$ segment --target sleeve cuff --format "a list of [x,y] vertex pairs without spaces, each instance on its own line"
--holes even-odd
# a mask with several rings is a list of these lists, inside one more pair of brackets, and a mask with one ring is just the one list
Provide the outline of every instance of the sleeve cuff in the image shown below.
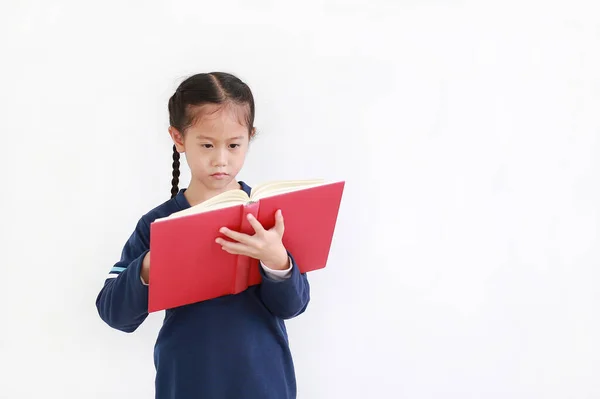
[[280,281],[285,280],[291,277],[292,271],[292,266],[293,264],[291,258],[288,257],[288,267],[287,269],[279,270],[275,270],[271,269],[266,266],[261,262],[260,263],[261,266],[267,275],[269,277],[274,280]]

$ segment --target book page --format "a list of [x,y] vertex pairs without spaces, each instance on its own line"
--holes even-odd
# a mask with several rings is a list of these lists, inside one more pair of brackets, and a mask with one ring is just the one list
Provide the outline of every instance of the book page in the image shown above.
[[275,181],[259,184],[252,189],[250,198],[252,201],[256,201],[262,198],[273,196],[278,194],[285,193],[307,188],[324,184],[326,182],[321,179],[315,179],[311,180],[291,180]]
[[242,190],[230,190],[213,197],[201,203],[184,210],[176,212],[165,218],[157,219],[157,221],[163,219],[171,219],[184,216],[220,209],[232,206],[236,206],[247,203],[249,199],[248,195]]

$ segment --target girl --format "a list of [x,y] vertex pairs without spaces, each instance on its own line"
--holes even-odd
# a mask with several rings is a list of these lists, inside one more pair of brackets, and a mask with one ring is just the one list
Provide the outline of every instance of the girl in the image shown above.
[[[249,219],[256,233],[249,235],[225,229],[220,231],[231,240],[218,240],[216,244],[229,253],[246,255],[259,259],[262,282],[241,293],[168,310],[155,345],[154,362],[156,370],[155,387],[157,399],[259,399],[284,399],[296,397],[296,379],[284,321],[303,313],[309,301],[309,284],[305,274],[300,273],[292,255],[283,247],[284,219],[278,210],[274,227],[265,229],[256,219]],[[227,190],[241,189],[250,194],[250,187],[235,178],[244,163],[250,140],[255,134],[254,122],[255,110],[253,96],[248,86],[234,76],[223,72],[192,75],[180,85],[169,101],[170,126],[168,130],[173,141],[173,186],[170,199],[142,216],[123,249],[120,260],[112,268],[95,302],[100,316],[111,327],[129,333],[135,331],[148,315],[148,275],[153,262],[149,249],[150,225],[154,220],[197,204]],[[187,189],[178,190],[179,154],[184,152],[191,171],[191,181]]]

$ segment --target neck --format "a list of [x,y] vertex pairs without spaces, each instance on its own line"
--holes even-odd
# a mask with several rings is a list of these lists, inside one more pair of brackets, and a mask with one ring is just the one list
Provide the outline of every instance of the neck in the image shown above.
[[193,206],[201,203],[213,197],[226,191],[237,189],[241,189],[240,185],[234,178],[231,183],[224,187],[219,189],[214,189],[210,188],[198,181],[192,180],[189,185],[184,194],[184,195],[190,206]]

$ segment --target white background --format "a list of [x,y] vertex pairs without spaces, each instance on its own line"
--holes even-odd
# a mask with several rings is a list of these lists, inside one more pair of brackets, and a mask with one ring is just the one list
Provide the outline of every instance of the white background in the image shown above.
[[96,296],[139,216],[169,197],[171,144],[168,135],[167,100],[181,80],[193,73],[221,70],[235,73],[252,87],[257,101],[257,137],[240,178],[252,184],[272,179],[321,177],[348,181],[327,269],[311,274],[312,302],[304,315],[288,323],[298,380],[299,399],[400,398],[600,398],[600,11],[595,1],[339,1],[285,2],[255,1],[101,2],[12,0],[0,4],[0,99],[2,195],[0,306],[0,398],[151,398],[154,393],[153,346],[163,315],[153,313],[134,335],[112,330],[99,319],[95,306]]

